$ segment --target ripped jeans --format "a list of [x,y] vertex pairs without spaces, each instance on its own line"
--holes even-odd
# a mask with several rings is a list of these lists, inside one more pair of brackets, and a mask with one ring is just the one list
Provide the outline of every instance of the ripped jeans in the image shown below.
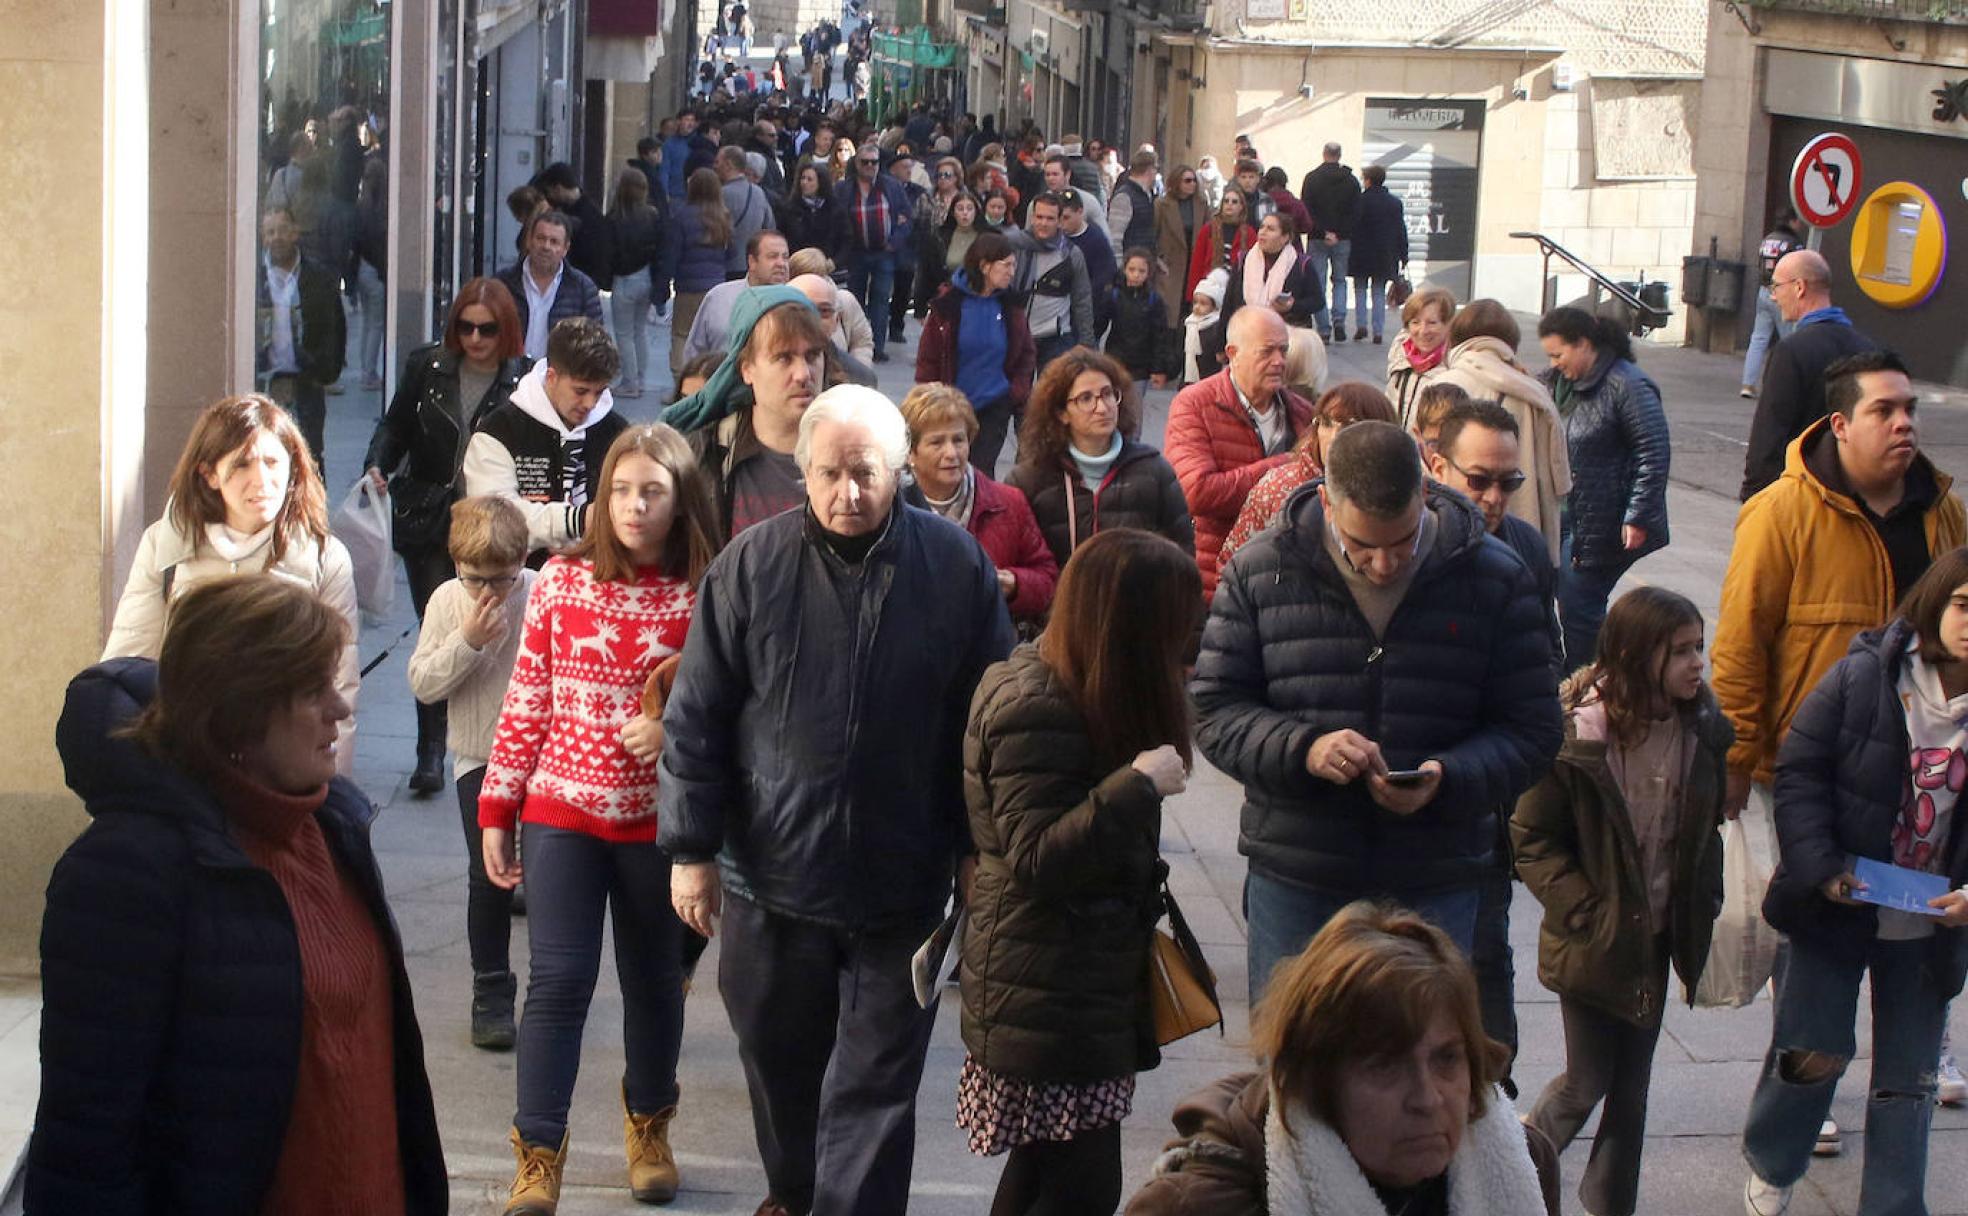
[[[1806,1171],[1821,1122],[1827,1117],[1838,1079],[1857,1050],[1854,1031],[1861,977],[1871,972],[1873,1053],[1864,1138],[1865,1154],[1858,1216],[1926,1216],[1924,1192],[1939,1045],[1947,1001],[1955,994],[1939,992],[1928,964],[1932,940],[1872,941],[1864,967],[1847,962],[1793,937],[1781,963],[1774,1010],[1773,1040],[1751,1102],[1744,1134],[1744,1156],[1757,1175],[1776,1186],[1794,1185]],[[1831,1057],[1805,1077],[1797,1075],[1798,1052]]]

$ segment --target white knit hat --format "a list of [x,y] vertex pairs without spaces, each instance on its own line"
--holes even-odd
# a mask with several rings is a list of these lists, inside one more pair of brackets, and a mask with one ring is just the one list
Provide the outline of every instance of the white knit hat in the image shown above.
[[1229,283],[1229,275],[1226,269],[1219,267],[1206,274],[1198,283],[1194,295],[1207,295],[1221,306],[1225,300]]

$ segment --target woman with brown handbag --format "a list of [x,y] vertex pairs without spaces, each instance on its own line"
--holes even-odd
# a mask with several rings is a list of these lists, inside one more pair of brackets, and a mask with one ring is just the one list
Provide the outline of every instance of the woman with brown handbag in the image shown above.
[[964,746],[967,803],[979,858],[961,964],[962,1032],[968,1052],[959,1084],[958,1121],[981,1156],[1010,1151],[991,1214],[1114,1211],[1121,1192],[1120,1124],[1130,1110],[1137,1071],[1160,1062],[1145,982],[1154,927],[1163,909],[1158,846],[1162,799],[1185,788],[1191,734],[1181,669],[1200,606],[1200,577],[1190,556],[1165,538],[1131,528],[1099,532],[1076,551],[1061,576],[1049,624],[1040,638],[986,671],[974,698]]

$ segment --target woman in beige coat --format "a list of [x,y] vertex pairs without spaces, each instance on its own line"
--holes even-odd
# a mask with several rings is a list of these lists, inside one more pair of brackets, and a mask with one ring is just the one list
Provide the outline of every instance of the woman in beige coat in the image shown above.
[[1155,201],[1154,218],[1158,263],[1156,287],[1164,303],[1169,330],[1178,330],[1190,308],[1183,288],[1197,229],[1208,222],[1211,212],[1200,192],[1196,172],[1187,165],[1177,165],[1167,178],[1168,190]]
[[1516,351],[1522,335],[1517,322],[1503,305],[1493,299],[1478,299],[1462,307],[1450,322],[1449,349],[1437,382],[1456,384],[1474,398],[1497,400],[1519,423],[1522,467],[1530,477],[1509,501],[1509,512],[1537,527],[1546,539],[1553,562],[1558,562],[1561,543],[1560,511],[1573,482],[1563,424],[1547,389],[1517,360]]

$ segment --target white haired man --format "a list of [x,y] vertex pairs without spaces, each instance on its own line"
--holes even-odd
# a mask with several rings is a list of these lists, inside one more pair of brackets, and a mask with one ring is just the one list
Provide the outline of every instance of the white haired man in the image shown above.
[[803,474],[807,508],[777,515],[739,533],[703,576],[695,619],[664,719],[659,842],[675,859],[671,898],[682,920],[700,934],[725,933],[718,985],[738,1040],[769,1190],[762,1215],[883,1216],[906,1211],[914,1147],[915,1097],[935,1016],[914,999],[910,957],[942,917],[954,880],[966,891],[976,862],[965,813],[960,749],[971,695],[986,666],[1008,655],[1013,635],[993,564],[967,533],[897,499],[897,479],[908,453],[907,427],[892,402],[873,389],[843,384],[818,395],[801,417],[794,456]]

